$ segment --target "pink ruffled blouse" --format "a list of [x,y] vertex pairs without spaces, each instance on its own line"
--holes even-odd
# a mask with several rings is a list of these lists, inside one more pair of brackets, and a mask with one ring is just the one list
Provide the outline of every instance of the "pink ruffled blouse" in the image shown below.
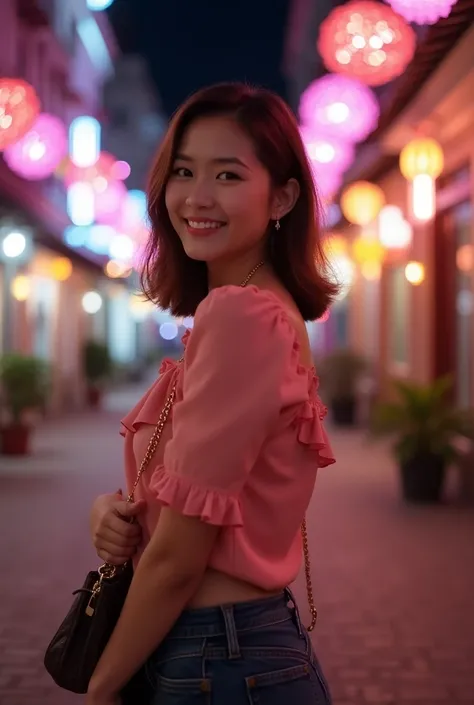
[[147,508],[142,521],[143,549],[155,528],[161,507],[168,506],[185,515],[222,527],[209,560],[210,567],[268,590],[278,589],[292,582],[298,574],[302,559],[300,525],[310,502],[318,468],[335,462],[323,424],[326,411],[317,394],[318,382],[314,369],[301,366],[296,332],[281,301],[273,293],[253,287],[226,286],[213,290],[198,307],[192,332],[183,338],[186,349],[184,363],[164,360],[158,380],[123,421],[127,486],[131,488],[154,427],[173,384],[177,380],[176,400],[154,459],[142,477],[135,497],[147,500]]

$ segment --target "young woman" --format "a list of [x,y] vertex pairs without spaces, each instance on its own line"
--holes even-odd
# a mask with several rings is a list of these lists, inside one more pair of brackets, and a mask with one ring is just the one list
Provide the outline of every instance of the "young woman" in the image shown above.
[[[328,705],[331,696],[288,587],[296,577],[303,561],[302,523],[313,492],[317,469],[335,461],[322,423],[325,409],[320,403],[305,322],[322,316],[335,293],[335,286],[327,276],[319,238],[317,197],[296,121],[283,101],[270,92],[238,84],[222,84],[200,91],[189,99],[175,115],[153,166],[149,189],[149,213],[152,229],[143,276],[144,290],[150,300],[177,316],[194,316],[194,329],[186,335],[184,360],[163,362],[159,379],[123,421],[127,483],[130,490],[164,408],[171,408],[156,449],[138,484],[134,504],[126,504],[119,494],[98,497],[91,514],[91,529],[99,557],[118,566],[134,556],[134,578],[119,621],[90,684],[87,705],[118,705],[123,688],[138,671],[151,687],[150,705],[177,705]],[[135,516],[135,524],[123,520]]]

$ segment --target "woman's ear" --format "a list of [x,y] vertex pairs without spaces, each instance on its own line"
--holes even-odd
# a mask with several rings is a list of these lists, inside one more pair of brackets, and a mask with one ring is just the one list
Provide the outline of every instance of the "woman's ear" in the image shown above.
[[300,195],[300,185],[296,179],[292,178],[282,187],[279,187],[275,192],[272,201],[271,216],[272,220],[279,220],[289,213],[294,207]]

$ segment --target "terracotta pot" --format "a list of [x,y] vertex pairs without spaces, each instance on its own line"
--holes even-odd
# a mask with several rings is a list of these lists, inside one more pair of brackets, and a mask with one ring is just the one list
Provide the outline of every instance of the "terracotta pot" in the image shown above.
[[26,455],[30,453],[30,448],[31,428],[27,426],[18,423],[3,427],[0,431],[0,450],[3,455],[16,456]]

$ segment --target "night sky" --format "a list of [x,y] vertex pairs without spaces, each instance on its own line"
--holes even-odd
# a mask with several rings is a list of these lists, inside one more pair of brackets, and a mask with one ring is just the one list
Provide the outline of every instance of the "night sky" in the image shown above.
[[170,0],[116,0],[108,12],[117,35],[122,51],[141,53],[148,62],[151,75],[157,87],[164,110],[169,116],[191,92],[205,85],[224,80],[244,80],[271,88],[285,97],[285,86],[281,71],[286,24],[291,0]]

